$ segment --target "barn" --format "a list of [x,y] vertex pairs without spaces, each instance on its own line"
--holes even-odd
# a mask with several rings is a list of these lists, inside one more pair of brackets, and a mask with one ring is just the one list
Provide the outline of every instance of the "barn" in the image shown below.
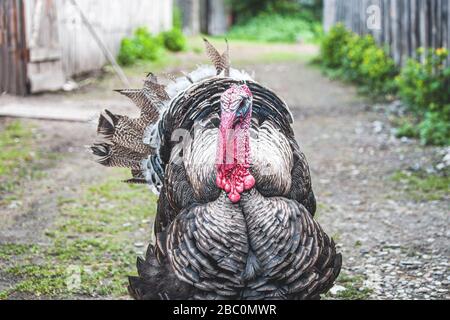
[[0,8],[0,91],[20,95],[44,91],[60,90],[71,77],[101,68],[108,61],[107,56],[116,56],[122,38],[131,34],[135,28],[145,26],[152,32],[156,33],[172,28],[173,0],[95,0],[1,0]]

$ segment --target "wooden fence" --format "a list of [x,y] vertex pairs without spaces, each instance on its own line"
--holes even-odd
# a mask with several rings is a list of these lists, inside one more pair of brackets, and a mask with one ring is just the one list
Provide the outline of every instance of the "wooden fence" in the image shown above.
[[449,48],[450,42],[450,0],[324,0],[324,28],[326,32],[331,26],[339,22],[343,23],[346,27],[359,34],[372,34],[378,43],[387,45],[393,58],[400,65],[406,61],[406,57],[416,57],[418,48]]
[[27,67],[28,53],[25,38],[25,33],[23,29],[24,23],[24,10],[22,1],[17,0],[11,1],[0,1],[0,94],[3,92],[10,92],[17,95],[25,95],[27,91]]

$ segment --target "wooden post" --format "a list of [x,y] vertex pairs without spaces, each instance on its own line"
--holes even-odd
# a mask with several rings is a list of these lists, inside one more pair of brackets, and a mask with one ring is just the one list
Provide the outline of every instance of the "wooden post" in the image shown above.
[[183,23],[183,32],[188,35],[197,35],[200,31],[200,0],[177,0],[177,5],[181,11]]
[[208,34],[213,35],[222,35],[226,33],[228,29],[228,19],[229,13],[224,0],[208,0]]

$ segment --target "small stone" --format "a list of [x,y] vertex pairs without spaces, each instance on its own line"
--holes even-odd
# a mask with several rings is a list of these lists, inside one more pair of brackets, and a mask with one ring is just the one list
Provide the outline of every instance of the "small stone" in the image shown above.
[[381,133],[383,131],[383,127],[384,127],[383,123],[379,121],[375,121],[372,123],[373,127],[373,132],[377,134]]
[[450,149],[449,147],[445,156],[444,155],[442,162],[443,160],[443,162],[446,166],[450,166]]
[[16,209],[20,207],[22,203],[19,201],[13,201],[8,205],[8,209]]
[[330,294],[334,296],[341,292],[348,290],[344,287],[339,285],[336,285],[332,287],[329,292],[330,292]]
[[386,248],[397,249],[401,248],[401,245],[399,244],[394,243],[390,244],[386,244],[384,247]]
[[143,247],[144,245],[144,243],[142,242],[135,242],[134,245],[136,247]]
[[361,255],[365,255],[369,253],[369,250],[365,249],[360,249],[360,251]]

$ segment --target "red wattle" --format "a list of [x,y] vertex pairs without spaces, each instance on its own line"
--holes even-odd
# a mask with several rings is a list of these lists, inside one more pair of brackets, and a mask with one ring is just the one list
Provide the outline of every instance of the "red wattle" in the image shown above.
[[253,176],[251,175],[247,175],[244,180],[244,188],[245,190],[249,190],[253,188],[255,184],[255,180]]
[[239,193],[229,193],[228,196],[231,201],[231,202],[235,203],[239,202],[241,197]]

